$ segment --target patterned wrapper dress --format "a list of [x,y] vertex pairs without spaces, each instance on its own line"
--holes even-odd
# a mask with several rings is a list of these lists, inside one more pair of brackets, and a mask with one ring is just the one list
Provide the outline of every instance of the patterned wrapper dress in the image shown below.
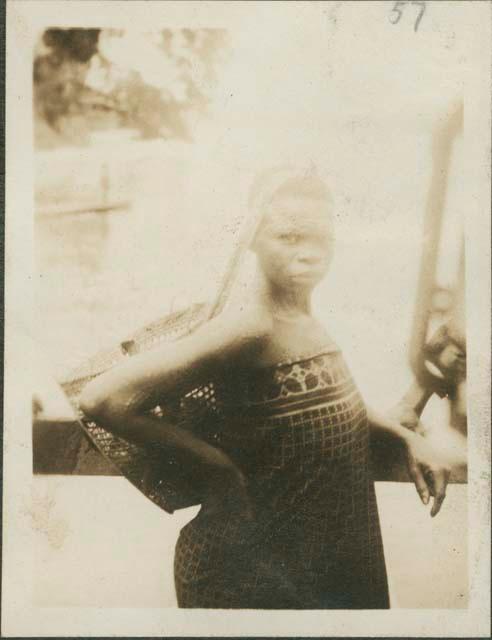
[[[175,552],[175,583],[179,607],[195,608],[324,609],[384,609],[389,607],[387,579],[374,487],[370,466],[369,428],[364,404],[340,352],[334,348],[311,357],[241,373],[231,371],[227,379],[208,387],[208,401],[215,417],[210,423],[209,438],[230,455],[245,474],[256,511],[252,522],[226,511],[210,516],[201,512],[181,530]],[[221,397],[220,407],[215,405],[215,397]]]

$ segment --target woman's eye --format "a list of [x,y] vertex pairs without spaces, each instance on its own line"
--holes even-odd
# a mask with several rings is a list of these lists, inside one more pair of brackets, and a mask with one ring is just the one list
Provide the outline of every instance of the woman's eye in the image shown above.
[[299,240],[299,235],[297,234],[290,233],[288,234],[282,234],[279,236],[282,242],[284,242],[290,244],[296,244]]

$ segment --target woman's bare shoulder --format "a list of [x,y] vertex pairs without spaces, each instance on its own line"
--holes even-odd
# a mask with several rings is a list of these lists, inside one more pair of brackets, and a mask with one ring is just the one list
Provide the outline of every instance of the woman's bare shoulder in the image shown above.
[[221,313],[213,322],[219,325],[230,327],[231,331],[236,331],[246,336],[265,337],[271,334],[273,330],[273,320],[271,315],[265,307],[256,301],[249,301],[230,308]]
[[229,309],[201,327],[200,331],[205,341],[209,343],[211,347],[215,347],[221,350],[223,357],[233,356],[246,358],[250,356],[254,357],[258,350],[262,348],[270,340],[273,330],[273,322],[271,317],[265,309],[259,305],[249,303]]
[[230,367],[235,361],[246,364],[255,360],[271,336],[272,324],[267,314],[259,307],[247,305],[226,311],[201,326],[190,335],[147,352],[134,356],[121,365],[107,372],[87,385],[81,400],[88,414],[93,413],[110,398],[119,398],[118,402],[126,406],[153,406],[155,392],[164,393],[184,384],[191,384],[198,381],[203,377]]

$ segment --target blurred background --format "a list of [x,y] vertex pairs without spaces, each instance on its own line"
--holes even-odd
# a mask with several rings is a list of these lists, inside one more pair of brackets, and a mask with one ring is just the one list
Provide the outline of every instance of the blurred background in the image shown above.
[[[35,597],[39,605],[174,606],[171,565],[173,545],[180,527],[195,513],[190,509],[168,517],[113,473],[82,438],[56,381],[102,348],[113,346],[149,321],[217,295],[227,261],[237,246],[238,230],[247,219],[246,194],[256,171],[288,161],[315,165],[332,190],[335,203],[337,246],[333,268],[316,295],[316,311],[342,348],[366,400],[379,409],[391,408],[418,374],[428,333],[448,320],[464,302],[462,129],[456,123],[462,108],[464,59],[457,7],[429,2],[416,30],[417,11],[409,3],[398,22],[389,3],[373,3],[379,10],[360,10],[358,3],[335,2],[285,6],[271,29],[273,3],[267,3],[236,29],[67,29],[51,28],[40,33],[34,52],[35,200],[37,384],[34,397],[34,472],[48,523],[62,520],[71,542],[62,533],[39,537]],[[466,525],[466,484],[451,485],[442,513],[432,522],[409,483],[380,482],[377,486],[394,607],[464,607],[467,599]],[[434,395],[424,415],[462,482],[466,465],[466,427],[456,428],[450,403]],[[121,548],[115,549],[105,530],[108,514],[121,535]],[[137,580],[126,580],[136,555],[143,569]],[[146,522],[146,533],[132,523]],[[66,585],[67,566],[74,581]]]

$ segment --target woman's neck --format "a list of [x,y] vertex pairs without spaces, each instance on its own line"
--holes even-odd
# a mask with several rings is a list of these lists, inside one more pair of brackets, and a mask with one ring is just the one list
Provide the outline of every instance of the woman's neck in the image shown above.
[[292,320],[311,315],[311,291],[304,288],[283,288],[269,281],[264,278],[264,290],[265,303],[270,310],[273,316],[279,319]]

